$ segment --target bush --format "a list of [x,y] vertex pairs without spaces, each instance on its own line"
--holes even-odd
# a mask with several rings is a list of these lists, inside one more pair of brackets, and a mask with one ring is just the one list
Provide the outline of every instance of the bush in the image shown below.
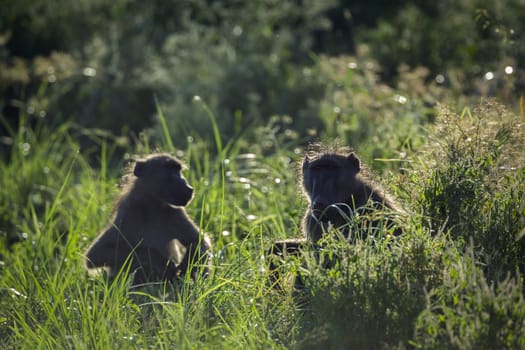
[[[223,137],[230,138],[249,125],[264,124],[275,114],[287,114],[299,118],[318,118],[310,112],[309,101],[320,98],[320,83],[309,67],[312,61],[309,55],[311,45],[310,34],[316,27],[325,6],[309,1],[302,7],[290,2],[275,4],[265,1],[239,3],[187,0],[168,5],[161,1],[141,3],[118,2],[110,6],[89,1],[82,8],[82,18],[93,19],[69,23],[77,16],[63,17],[70,10],[68,5],[56,13],[46,4],[38,2],[26,8],[15,6],[6,8],[4,18],[12,18],[7,27],[0,30],[10,31],[1,52],[11,59],[5,67],[9,73],[22,73],[0,86],[5,101],[4,110],[15,116],[21,111],[35,111],[36,115],[52,116],[54,120],[73,120],[82,126],[108,129],[117,134],[135,134],[156,124],[155,96],[168,117],[170,128],[178,145],[184,148],[189,125],[193,134],[207,138],[212,134],[206,113],[192,102],[195,96],[201,96],[218,117]],[[27,27],[28,39],[37,40],[42,27],[61,28],[69,36],[61,37],[52,29],[49,33],[54,38],[46,47],[27,53],[27,59],[17,60],[13,56],[19,54],[13,43],[23,44],[17,27],[28,16],[33,26]],[[54,51],[73,60],[74,65],[65,76],[57,76],[58,63],[51,59]],[[37,58],[44,62],[44,74],[35,74],[33,67]],[[31,12],[40,6],[50,11],[43,16]],[[301,127],[311,121],[298,122]]]
[[321,57],[318,62],[321,77],[325,84],[325,93],[319,108],[323,128],[319,136],[328,142],[335,139],[344,144],[355,148],[364,159],[377,170],[399,169],[407,159],[409,155],[423,144],[423,127],[433,120],[435,111],[434,107],[437,101],[447,95],[444,89],[436,84],[425,82],[429,72],[422,68],[411,70],[407,67],[402,73],[398,83],[393,88],[380,81],[379,74],[381,68],[376,61],[369,56],[366,47],[360,47],[357,56]]
[[525,301],[523,297],[523,281],[508,278],[500,282],[497,287],[493,284],[488,282],[481,269],[477,265],[475,256],[471,246],[463,257],[456,256],[446,260],[446,266],[443,271],[443,280],[441,284],[427,294],[427,305],[424,311],[418,316],[413,347],[425,349],[475,349],[479,348],[502,349],[522,349],[525,345],[525,325],[523,321],[525,316]]
[[411,234],[396,242],[374,242],[370,239],[353,245],[341,241],[330,244],[330,256],[340,257],[335,267],[329,269],[323,268],[323,263],[311,262],[306,280],[306,302],[301,346],[305,348],[331,348],[336,349],[351,348],[374,349],[403,347],[411,340],[417,317],[425,307],[425,292],[441,284],[440,271],[442,267],[441,256],[448,249],[447,244],[443,237],[430,241],[424,231],[416,232],[418,226],[410,226]]
[[[436,135],[428,147],[428,152],[424,152],[427,166],[425,178],[417,180],[425,183],[420,200],[424,214],[428,216],[433,228],[443,227],[450,231],[451,236],[467,244],[473,241],[476,257],[482,261],[489,281],[502,281],[510,274],[514,275],[518,271],[525,274],[525,266],[522,258],[525,253],[525,243],[522,232],[525,225],[525,154],[522,146],[525,140],[525,130],[520,118],[499,105],[486,102],[472,112],[466,108],[460,115],[443,108],[438,117]],[[429,164],[429,154],[433,155],[433,162]]]

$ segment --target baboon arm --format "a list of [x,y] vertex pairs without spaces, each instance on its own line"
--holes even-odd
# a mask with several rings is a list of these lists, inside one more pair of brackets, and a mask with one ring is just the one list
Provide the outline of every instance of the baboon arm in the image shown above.
[[180,265],[183,260],[186,253],[187,249],[178,239],[172,239],[168,244],[168,254],[169,260],[170,260],[176,265]]
[[[187,271],[189,266],[194,263],[205,266],[204,270],[204,274],[207,274],[209,272],[208,265],[209,260],[209,256],[211,249],[211,243],[207,235],[203,235],[198,242],[193,243],[186,247],[185,254],[182,261],[178,266],[178,268],[183,274]],[[194,268],[192,271],[192,276],[194,276],[196,271]]]
[[172,238],[176,238],[179,242],[185,246],[194,245],[198,243],[201,238],[198,227],[183,213],[179,213],[175,218],[176,219],[175,223],[173,227],[177,227],[174,231],[169,233]]
[[191,246],[197,246],[199,239],[198,235],[194,236],[192,232],[196,230],[181,231],[184,233],[180,233],[178,229],[174,234],[162,228],[159,228],[154,231],[149,231],[146,238],[143,241],[141,245],[155,251],[161,257],[166,260],[168,259],[178,265],[184,260],[184,257]]
[[314,243],[318,241],[329,228],[329,224],[325,222],[321,222],[311,215],[307,213],[304,219],[304,230],[306,233],[309,240]]
[[129,254],[130,250],[126,242],[120,237],[121,235],[119,231],[115,227],[111,227],[102,233],[88,249],[86,253],[86,263],[88,268],[94,268],[106,266],[115,267],[118,263],[118,259],[125,259]]

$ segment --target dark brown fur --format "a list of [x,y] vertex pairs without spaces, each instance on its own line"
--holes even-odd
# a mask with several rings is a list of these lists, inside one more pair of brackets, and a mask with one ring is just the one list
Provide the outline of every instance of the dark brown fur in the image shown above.
[[[390,226],[394,223],[388,219],[384,219],[386,212],[397,212],[395,204],[387,196],[383,190],[361,175],[361,162],[353,152],[347,155],[336,153],[324,153],[313,159],[306,156],[302,164],[302,183],[304,191],[310,201],[302,222],[303,230],[310,241],[317,242],[327,232],[331,229],[337,229],[347,237],[350,235],[349,222],[357,215],[355,214],[373,216],[379,211],[383,217],[375,218],[370,221],[366,230],[377,229],[380,225]],[[400,230],[394,230],[394,234],[399,234]]]
[[[360,161],[354,153],[343,154],[336,152],[323,152],[306,155],[301,165],[302,177],[302,188],[308,200],[309,204],[302,221],[302,227],[305,237],[274,242],[268,251],[270,277],[272,284],[279,280],[280,274],[278,270],[279,259],[283,259],[290,255],[297,255],[309,245],[316,246],[317,242],[327,233],[335,229],[349,239],[355,239],[349,235],[354,233],[362,238],[369,232],[384,228],[396,235],[401,233],[401,229],[393,227],[393,221],[385,217],[388,212],[393,213],[398,211],[393,201],[377,186],[361,174],[361,166]],[[368,217],[356,231],[352,223],[357,213]],[[295,280],[296,287],[302,283]]]
[[[133,177],[117,204],[116,214],[111,225],[100,234],[86,252],[86,265],[89,271],[104,267],[112,278],[129,262],[131,271],[135,272],[134,284],[154,281],[171,280],[187,272],[189,266],[195,262],[206,265],[211,247],[208,237],[199,233],[199,229],[187,215],[184,208],[191,200],[193,191],[181,174],[181,163],[175,158],[166,154],[155,154],[136,162],[131,177]],[[207,267],[203,270],[207,274]]]

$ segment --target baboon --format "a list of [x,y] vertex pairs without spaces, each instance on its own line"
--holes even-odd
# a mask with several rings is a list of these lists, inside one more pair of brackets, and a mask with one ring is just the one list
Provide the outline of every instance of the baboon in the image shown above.
[[[349,240],[353,240],[358,236],[363,239],[367,232],[377,231],[383,227],[397,235],[401,233],[401,229],[396,227],[387,214],[399,212],[396,206],[380,187],[361,175],[361,162],[354,153],[344,154],[336,152],[321,152],[305,156],[301,165],[302,177],[302,188],[308,200],[309,204],[302,221],[302,229],[304,237],[300,238],[275,241],[267,252],[269,260],[270,279],[274,283],[279,277],[277,257],[285,257],[291,255],[299,255],[301,251],[309,246],[316,248],[319,241],[324,234],[336,230]],[[362,225],[353,225],[352,221],[356,219],[356,215],[361,215],[368,220],[361,220]],[[295,286],[301,285],[302,281],[296,281]]]
[[[381,217],[376,217],[365,227],[361,227],[361,234],[378,228],[382,225],[390,228],[393,224],[392,220],[384,215],[388,212],[393,213],[398,211],[393,201],[388,197],[384,191],[360,174],[361,170],[361,163],[353,152],[347,155],[336,153],[324,153],[311,160],[307,154],[304,159],[302,165],[302,180],[303,189],[309,201],[309,205],[303,218],[302,225],[307,238],[316,244],[323,235],[331,229],[337,229],[348,238],[352,239],[355,237],[348,237],[350,233],[349,221],[356,217],[356,214],[373,217],[378,211]],[[402,232],[396,227],[392,232],[396,235]]]
[[[114,277],[129,262],[130,270],[135,272],[133,282],[135,284],[173,279],[186,273],[190,265],[198,263],[204,265],[203,272],[208,273],[208,256],[211,250],[211,243],[207,236],[199,233],[199,228],[188,216],[184,208],[192,199],[193,189],[181,174],[182,166],[177,159],[167,154],[154,154],[135,163],[132,173],[128,174],[129,180],[116,206],[116,213],[112,223],[98,236],[86,252],[86,266],[89,271],[102,268],[106,270],[110,277]],[[193,278],[197,270],[196,266],[191,272]]]

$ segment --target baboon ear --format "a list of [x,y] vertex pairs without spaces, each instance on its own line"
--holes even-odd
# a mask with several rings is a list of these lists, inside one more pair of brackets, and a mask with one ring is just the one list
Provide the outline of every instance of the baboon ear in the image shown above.
[[135,176],[140,178],[141,177],[144,175],[145,167],[145,162],[141,161],[137,161],[134,168],[134,174]]
[[355,154],[355,153],[351,152],[347,157],[347,163],[348,167],[355,171],[356,173],[360,171],[360,161]]

